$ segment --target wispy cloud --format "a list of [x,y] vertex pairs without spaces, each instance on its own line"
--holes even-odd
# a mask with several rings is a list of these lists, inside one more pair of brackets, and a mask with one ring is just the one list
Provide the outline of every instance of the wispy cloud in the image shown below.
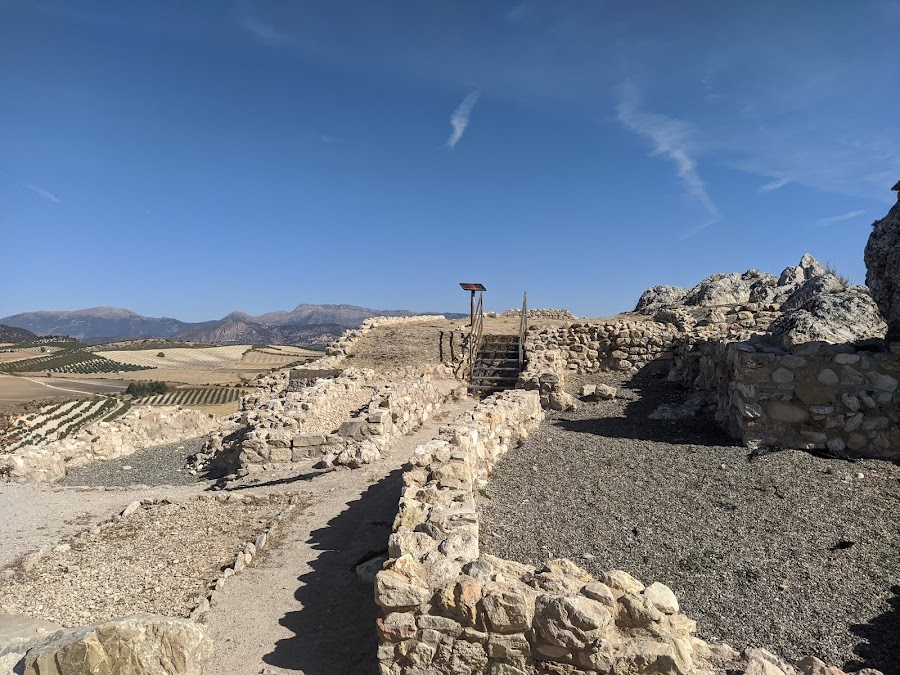
[[286,36],[264,21],[256,17],[248,15],[245,15],[240,18],[240,25],[255,38],[259,41],[269,46],[277,46],[286,42]]
[[841,215],[833,216],[821,219],[816,223],[820,226],[828,226],[853,219],[865,213],[865,210],[854,210]]
[[780,189],[790,183],[790,179],[786,178],[782,178],[780,179],[776,179],[763,185],[758,188],[758,191],[763,192],[769,192]]
[[477,102],[480,95],[480,91],[476,90],[469,93],[455,110],[451,116],[450,122],[453,128],[453,130],[447,142],[447,146],[452,150],[461,138],[467,127],[472,110]]
[[25,184],[25,187],[33,191],[39,195],[43,198],[54,203],[61,203],[61,201],[56,195],[49,191],[45,189],[35,185],[29,184]]
[[687,122],[659,114],[646,112],[639,109],[637,92],[633,85],[627,84],[621,87],[619,103],[617,109],[619,121],[629,129],[651,141],[654,155],[662,155],[674,163],[678,178],[690,196],[708,212],[709,220],[701,226],[690,231],[688,236],[692,236],[720,219],[720,211],[709,195],[703,181],[698,174],[696,161],[689,147],[689,140],[695,133],[693,127]]

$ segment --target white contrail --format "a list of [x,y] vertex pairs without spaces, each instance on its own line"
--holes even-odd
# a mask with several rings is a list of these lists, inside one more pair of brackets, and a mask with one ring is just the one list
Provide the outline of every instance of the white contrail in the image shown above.
[[658,114],[641,111],[637,106],[637,96],[634,88],[626,85],[623,89],[621,98],[617,109],[619,121],[629,129],[649,139],[653,145],[653,153],[665,156],[675,164],[677,176],[689,194],[703,206],[710,216],[710,220],[698,229],[693,234],[720,219],[720,211],[709,195],[704,184],[697,171],[696,162],[689,150],[687,140],[693,133],[693,128],[687,122]]
[[856,210],[843,214],[821,219],[816,223],[821,226],[827,226],[850,220],[859,216],[866,212],[863,210]]
[[469,122],[470,115],[480,95],[480,91],[476,90],[469,93],[455,110],[452,115],[450,120],[453,130],[447,142],[447,146],[452,150],[461,138]]
[[780,179],[776,179],[759,187],[758,190],[764,192],[768,192],[776,190],[781,188],[790,183],[790,179],[786,178],[782,178]]
[[32,190],[41,196],[49,201],[56,203],[61,203],[61,200],[55,195],[49,191],[40,187],[30,184],[25,184],[25,188],[26,187]]

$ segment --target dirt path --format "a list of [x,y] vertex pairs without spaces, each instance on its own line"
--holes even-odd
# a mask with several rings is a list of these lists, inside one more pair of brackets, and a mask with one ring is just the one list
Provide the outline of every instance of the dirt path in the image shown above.
[[284,532],[284,541],[248,573],[231,580],[221,599],[207,616],[210,633],[216,644],[215,654],[206,671],[209,675],[302,673],[306,675],[377,674],[375,623],[376,613],[372,585],[359,579],[354,570],[356,564],[371,553],[385,550],[400,491],[401,468],[416,446],[434,437],[442,423],[475,404],[469,400],[446,407],[438,418],[430,420],[416,433],[399,440],[378,462],[358,470],[340,470],[315,476],[302,485],[312,492],[312,505],[300,514]]

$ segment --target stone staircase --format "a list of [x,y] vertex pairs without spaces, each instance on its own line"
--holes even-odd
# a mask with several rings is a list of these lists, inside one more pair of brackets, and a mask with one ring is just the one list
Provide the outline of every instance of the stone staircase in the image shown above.
[[472,380],[469,387],[473,392],[490,393],[514,388],[520,372],[519,355],[519,336],[515,335],[491,334],[485,334],[481,342],[476,356],[472,373]]

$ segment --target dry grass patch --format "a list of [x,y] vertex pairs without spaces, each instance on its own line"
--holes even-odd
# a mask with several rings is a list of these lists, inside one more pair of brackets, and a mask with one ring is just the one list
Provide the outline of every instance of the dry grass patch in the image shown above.
[[232,345],[227,346],[204,348],[184,348],[162,349],[158,351],[152,349],[112,351],[104,351],[103,356],[110,360],[125,364],[147,367],[181,370],[213,370],[236,367],[246,352],[252,349],[252,345]]

